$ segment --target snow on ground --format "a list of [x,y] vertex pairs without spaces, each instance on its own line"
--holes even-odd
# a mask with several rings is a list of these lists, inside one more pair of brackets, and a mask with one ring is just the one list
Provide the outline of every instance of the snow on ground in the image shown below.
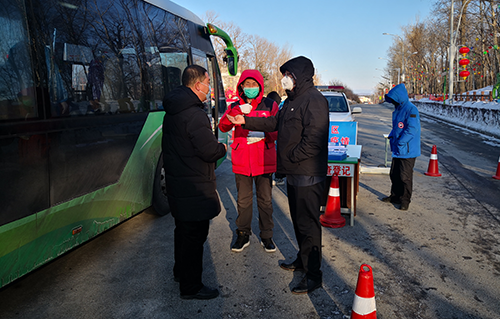
[[[449,105],[449,101],[446,102],[446,106],[441,102],[433,101],[427,98],[412,101],[418,108],[421,113],[427,114],[467,128],[500,137],[500,103],[496,101],[491,102],[475,101],[454,101],[453,106]],[[468,92],[471,96],[473,92],[488,94],[492,89],[492,85],[484,88]]]

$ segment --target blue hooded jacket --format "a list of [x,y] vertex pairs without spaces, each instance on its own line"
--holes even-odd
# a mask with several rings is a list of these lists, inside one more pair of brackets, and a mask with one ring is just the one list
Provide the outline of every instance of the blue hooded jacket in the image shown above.
[[409,100],[407,91],[404,84],[401,83],[389,91],[385,96],[385,101],[395,105],[395,109],[392,116],[392,129],[389,135],[391,149],[393,158],[415,158],[421,155],[420,144],[420,135],[421,131],[420,124],[420,118],[418,110]]

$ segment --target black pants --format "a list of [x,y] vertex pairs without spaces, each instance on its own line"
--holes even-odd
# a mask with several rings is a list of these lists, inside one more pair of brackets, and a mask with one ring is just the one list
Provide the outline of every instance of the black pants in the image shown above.
[[256,195],[259,214],[259,221],[260,237],[263,239],[267,239],[273,237],[273,232],[274,224],[272,214],[273,214],[272,199],[272,174],[266,174],[255,176],[247,176],[239,174],[235,174],[235,178],[238,195],[237,203],[238,211],[238,216],[236,220],[236,225],[239,231],[251,234],[251,226],[253,211],[253,183],[255,182]]
[[398,200],[403,204],[409,204],[411,201],[412,192],[413,176],[413,170],[415,163],[416,158],[393,158],[390,171],[390,178],[392,183],[391,188],[391,197],[397,201]]
[[180,293],[189,295],[197,293],[203,286],[202,280],[203,260],[203,247],[208,235],[209,229],[209,220],[194,222],[186,222],[175,219],[176,227],[174,231],[174,254],[175,262],[173,271],[175,277],[180,278]]
[[321,248],[322,244],[322,231],[319,219],[320,213],[321,200],[325,183],[324,181],[314,185],[302,187],[294,186],[287,183],[287,188],[290,211],[295,233],[299,248],[297,255],[297,260],[302,263],[308,278],[315,281],[322,280],[321,264],[322,254]]

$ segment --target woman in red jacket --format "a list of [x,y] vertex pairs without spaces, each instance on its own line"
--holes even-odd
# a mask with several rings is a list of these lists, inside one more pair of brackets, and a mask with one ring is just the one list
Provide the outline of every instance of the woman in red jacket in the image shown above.
[[264,97],[264,81],[260,72],[256,70],[244,70],[238,82],[237,89],[240,100],[231,104],[221,119],[219,127],[222,132],[229,132],[234,126],[233,139],[231,147],[231,158],[238,194],[237,204],[238,208],[238,216],[236,222],[237,241],[232,245],[232,251],[240,252],[249,245],[249,238],[251,232],[253,193],[253,184],[255,184],[259,216],[259,225],[261,242],[266,252],[276,252],[276,247],[272,240],[274,224],[272,216],[273,211],[272,202],[272,175],[276,170],[276,156],[275,141],[277,137],[277,132],[266,133],[247,130],[238,125],[236,126],[229,121],[226,115],[245,114],[256,117],[265,117],[274,116],[278,111],[278,105],[274,100]]

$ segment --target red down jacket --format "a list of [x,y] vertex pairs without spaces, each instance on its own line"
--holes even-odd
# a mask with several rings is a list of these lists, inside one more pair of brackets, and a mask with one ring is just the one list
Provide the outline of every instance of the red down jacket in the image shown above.
[[251,78],[258,82],[260,87],[259,95],[251,102],[252,109],[248,116],[259,117],[267,117],[276,115],[278,111],[278,104],[273,100],[263,96],[263,78],[259,71],[255,70],[244,70],[238,82],[237,89],[240,100],[231,104],[220,120],[219,127],[222,132],[229,132],[234,126],[233,139],[231,146],[231,156],[233,172],[236,174],[240,174],[248,176],[254,176],[276,172],[276,153],[275,142],[277,138],[277,131],[273,132],[265,133],[265,139],[255,143],[247,144],[247,136],[252,131],[244,129],[239,125],[236,126],[228,120],[227,114],[234,116],[242,113],[239,106],[246,103],[244,94],[241,85],[247,78]]

